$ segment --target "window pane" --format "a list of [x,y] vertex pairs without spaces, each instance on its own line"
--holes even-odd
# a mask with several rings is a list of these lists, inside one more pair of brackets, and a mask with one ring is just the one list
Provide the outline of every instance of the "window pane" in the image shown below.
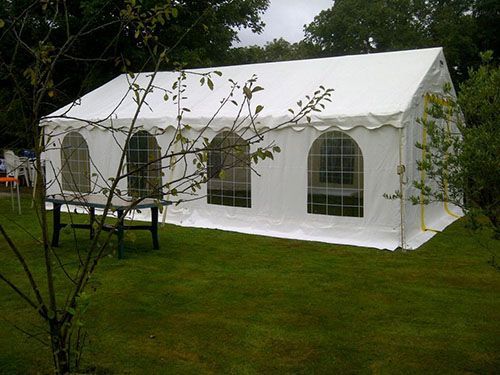
[[249,162],[249,145],[245,143],[243,139],[237,135],[231,132],[224,132],[214,137],[209,147],[207,171],[209,180],[207,186],[207,203],[213,204],[242,207],[251,207],[251,180]]
[[155,138],[145,131],[139,131],[130,138],[127,150],[127,172],[131,174],[128,177],[128,194],[133,197],[147,197],[162,198],[161,159],[161,151],[157,143]]
[[308,213],[342,216],[348,216],[363,217],[363,160],[361,151],[355,141],[345,133],[338,131],[333,131],[324,134],[316,139],[310,149],[308,157],[308,198],[307,207]]
[[88,193],[91,191],[90,186],[90,161],[88,147],[84,138],[78,132],[70,132],[63,139],[61,151],[61,165],[62,188],[63,190],[83,193]]

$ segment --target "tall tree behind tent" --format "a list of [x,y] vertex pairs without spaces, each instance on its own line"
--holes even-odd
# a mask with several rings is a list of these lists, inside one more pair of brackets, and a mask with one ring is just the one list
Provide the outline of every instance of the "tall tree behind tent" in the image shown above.
[[319,57],[321,56],[321,49],[319,46],[304,40],[294,43],[290,43],[283,38],[279,38],[267,43],[262,47],[257,45],[242,47],[231,48],[228,53],[221,65],[235,65],[257,63],[283,61],[305,59]]
[[[67,19],[71,25],[70,34],[86,25],[88,30],[97,29],[92,34],[78,36],[78,41],[57,65],[53,77],[54,88],[51,95],[43,105],[41,115],[47,114],[108,81],[121,72],[124,62],[131,71],[142,71],[153,68],[148,64],[148,53],[143,45],[134,38],[136,30],[130,28],[124,33],[117,35],[123,21],[120,12],[126,2],[111,0],[73,0],[66,3],[67,14],[60,13],[50,24],[45,23],[44,2],[37,3],[30,0],[0,0],[0,20],[6,20],[25,15],[24,10],[30,7],[29,17],[25,17],[23,30],[14,30],[28,41],[27,48],[15,49],[16,41],[12,33],[6,31],[12,26],[6,23],[0,31],[0,84],[3,89],[0,93],[0,148],[7,146],[17,148],[32,146],[33,138],[29,125],[29,112],[25,108],[31,108],[32,88],[30,84],[30,75],[37,70],[32,66],[29,49],[38,50],[38,35],[43,35],[48,27],[55,28],[47,45],[58,48],[66,38],[68,32],[64,26]],[[160,44],[171,48],[169,63],[162,66],[162,70],[172,69],[175,61],[186,67],[214,65],[222,59],[232,42],[237,39],[237,29],[247,27],[258,33],[264,28],[260,16],[268,5],[269,0],[186,0],[175,3],[179,16],[173,20],[165,20],[165,24],[155,32]],[[142,0],[143,10],[167,5],[168,0]],[[42,53],[52,53],[50,48]],[[85,81],[81,82],[81,77],[87,77]]]
[[335,56],[339,55],[378,52],[427,47],[443,46],[454,82],[460,82],[467,78],[467,69],[480,63],[479,52],[490,48],[498,59],[498,27],[500,23],[499,12],[500,6],[498,1],[492,0],[374,0],[369,2],[362,0],[336,0],[331,8],[323,11],[315,17],[314,21],[305,27],[307,41],[320,46],[323,56]]

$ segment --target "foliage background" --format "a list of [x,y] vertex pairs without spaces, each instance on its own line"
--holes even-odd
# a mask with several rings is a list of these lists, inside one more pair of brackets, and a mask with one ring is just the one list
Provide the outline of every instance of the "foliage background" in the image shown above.
[[[239,28],[249,28],[258,33],[265,27],[260,17],[269,4],[269,0],[185,0],[176,2],[178,16],[165,23],[156,33],[162,46],[177,46],[171,51],[170,62],[162,65],[161,70],[172,69],[175,62],[189,68],[288,60],[439,46],[443,46],[455,85],[467,79],[467,68],[479,66],[479,52],[491,49],[497,62],[499,54],[500,3],[494,0],[376,0],[367,2],[363,0],[336,0],[329,9],[318,14],[312,23],[305,26],[305,40],[292,44],[283,39],[276,39],[263,46],[233,47]],[[71,50],[66,61],[58,64],[54,78],[54,97],[44,105],[42,116],[101,85],[121,73],[121,66],[116,60],[125,59],[129,70],[136,71],[151,69],[147,51],[134,37],[134,30],[130,29],[114,41],[119,22],[119,13],[125,3],[120,0],[72,0],[69,4],[70,12],[66,15],[61,14],[58,22],[62,23],[67,15],[76,30],[86,23],[100,28],[97,35],[80,38]],[[31,131],[23,114],[31,96],[29,84],[23,73],[29,66],[30,56],[23,50],[16,51],[15,58],[11,59],[14,41],[2,36],[0,40],[0,85],[4,88],[0,93],[0,148],[7,146],[17,148],[34,146]],[[43,21],[43,12],[25,21],[23,36],[29,35],[34,46],[48,25]],[[23,9],[33,4],[32,0],[0,0],[0,20],[21,14]],[[165,0],[143,0],[139,2],[146,9],[168,2]],[[64,37],[61,27],[59,37],[56,32],[51,42],[55,47]],[[21,96],[13,94],[15,86],[23,88],[25,94]],[[87,77],[83,83],[80,77]]]

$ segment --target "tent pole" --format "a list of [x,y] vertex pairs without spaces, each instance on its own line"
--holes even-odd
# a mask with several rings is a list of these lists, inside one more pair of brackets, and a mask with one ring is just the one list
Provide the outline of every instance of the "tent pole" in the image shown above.
[[[173,157],[171,157],[170,160],[170,167],[169,180],[167,181],[172,181],[174,177],[174,173],[176,161],[177,160]],[[164,208],[163,215],[162,214],[161,226],[164,226],[166,222],[168,206],[167,204]],[[167,196],[167,202],[170,198],[170,187],[169,189],[169,193]]]
[[404,179],[405,167],[403,163],[403,133],[402,128],[399,128],[399,164],[397,170],[399,177],[400,204],[400,242],[402,250],[406,252],[405,239],[404,216],[404,193],[403,189],[404,185]]

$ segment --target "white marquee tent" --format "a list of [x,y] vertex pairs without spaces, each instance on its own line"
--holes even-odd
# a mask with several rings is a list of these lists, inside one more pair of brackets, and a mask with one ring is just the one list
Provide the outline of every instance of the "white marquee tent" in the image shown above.
[[[444,83],[451,81],[441,47],[428,49],[225,67],[193,70],[199,73],[215,70],[222,72],[222,76],[213,76],[214,86],[213,92],[199,85],[200,76],[188,76],[185,106],[192,110],[183,117],[193,135],[203,129],[230,88],[229,78],[238,82],[244,82],[255,74],[264,90],[255,95],[252,105],[261,104],[265,107],[259,115],[258,128],[267,129],[291,118],[288,108],[295,108],[297,101],[314,92],[321,85],[335,90],[323,111],[314,113],[310,122],[291,124],[266,133],[264,143],[274,141],[282,150],[274,159],[258,163],[255,168],[260,175],[245,176],[243,204],[235,196],[214,198],[210,184],[202,187],[199,199],[167,208],[166,222],[185,226],[211,228],[278,237],[364,246],[393,250],[402,246],[411,249],[419,246],[456,219],[458,213],[443,204],[415,206],[405,201],[384,199],[383,195],[403,188],[405,196],[416,194],[410,182],[421,177],[415,163],[421,152],[413,145],[422,139],[422,128],[416,121],[424,113],[425,93],[442,93]],[[63,145],[66,138],[77,133],[85,140],[91,157],[90,175],[99,170],[100,174],[91,178],[104,179],[114,175],[120,154],[120,133],[112,135],[108,127],[119,128],[129,126],[136,108],[126,75],[121,75],[73,103],[53,113],[40,123],[52,145]],[[163,150],[167,148],[175,131],[177,110],[173,102],[164,102],[164,91],[156,88],[148,97],[148,105],[141,110],[138,125],[155,137],[159,147]],[[236,106],[225,106],[203,134],[210,139],[231,127],[237,112]],[[61,150],[53,147],[46,152],[49,194],[59,193],[59,185],[54,183],[61,168]],[[155,80],[156,87],[170,87],[179,74],[174,72],[159,72]],[[146,82],[147,73],[135,76],[140,86]],[[102,121],[99,127],[89,125],[83,120]],[[398,166],[405,166],[405,173],[398,176]],[[173,177],[167,173],[163,178],[163,184]],[[123,181],[122,189],[127,189],[127,181]]]

